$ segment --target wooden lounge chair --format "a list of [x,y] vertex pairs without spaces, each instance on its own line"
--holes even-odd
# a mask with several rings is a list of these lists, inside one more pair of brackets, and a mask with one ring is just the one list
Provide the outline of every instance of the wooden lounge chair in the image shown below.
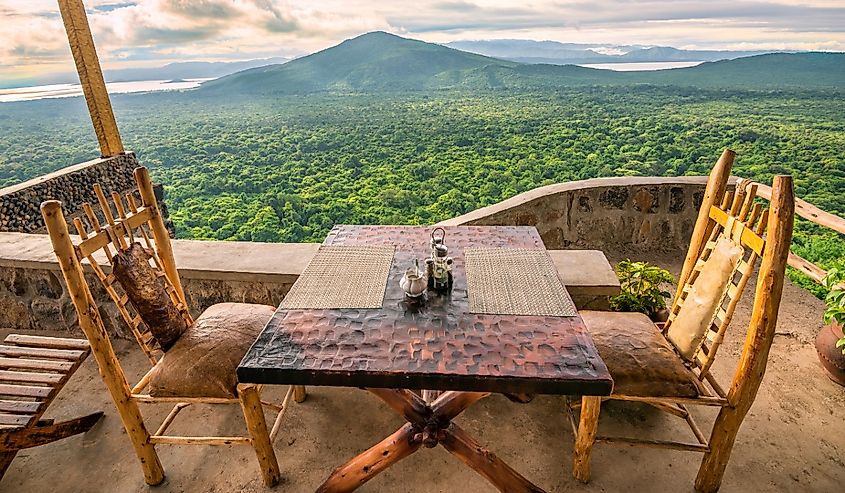
[[[291,387],[280,405],[262,402],[260,397],[261,385],[238,385],[235,369],[238,363],[274,311],[271,306],[237,303],[225,303],[211,306],[195,320],[191,317],[175,263],[169,236],[158,208],[147,169],[139,168],[134,171],[141,201],[132,193],[123,197],[113,192],[107,196],[98,185],[94,186],[103,221],[89,204],[83,204],[83,214],[73,220],[79,239],[71,237],[59,201],[46,201],[40,208],[83,330],[142,467],[146,483],[155,486],[163,481],[164,473],[155,449],[156,444],[249,445],[254,448],[265,484],[272,486],[279,482],[280,474],[272,443],[279,431],[282,417],[292,396],[299,402],[305,399],[305,387]],[[83,262],[92,271],[117,308],[151,365],[150,370],[131,388],[117,358],[83,270]],[[248,436],[176,436],[164,434],[181,410],[195,404],[240,404],[246,423]],[[148,433],[138,403],[169,403],[175,405],[153,434]],[[272,428],[268,434],[263,405],[277,412]],[[168,331],[180,324],[177,332]]]
[[[730,151],[725,151],[710,176],[667,324],[658,328],[643,314],[585,311],[581,314],[614,380],[614,391],[608,399],[643,402],[686,421],[694,439],[685,441],[651,440],[622,437],[596,436],[595,422],[600,410],[601,398],[583,397],[580,403],[572,403],[566,408],[576,435],[574,477],[586,482],[590,477],[590,455],[593,442],[664,448],[705,453],[694,486],[699,493],[718,491],[739,428],[755,397],[762,380],[774,335],[792,232],[794,204],[792,177],[775,176],[770,210],[755,202],[756,185],[740,181],[734,193],[725,193],[734,154]],[[761,258],[752,314],[741,356],[730,386],[719,383],[710,371],[740,298]],[[690,405],[715,406],[721,410],[708,437],[699,427],[688,409]],[[685,332],[691,321],[699,331],[697,340]],[[579,406],[581,415],[579,426],[573,413]],[[724,267],[720,278],[715,267],[720,261]],[[705,289],[705,285],[720,279],[721,283]],[[733,248],[734,257],[721,252]]]
[[99,412],[55,424],[52,419],[41,418],[61,390],[90,353],[89,344],[86,340],[9,334],[0,346],[0,480],[19,450],[39,446],[88,431],[104,414]]

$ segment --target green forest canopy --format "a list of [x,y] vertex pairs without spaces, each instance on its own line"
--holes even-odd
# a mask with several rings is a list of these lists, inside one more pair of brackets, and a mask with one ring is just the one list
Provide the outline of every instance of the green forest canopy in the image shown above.
[[[845,98],[833,91],[778,92],[680,89],[669,87],[639,86],[630,88],[595,87],[552,90],[367,94],[323,94],[219,99],[186,93],[115,96],[114,105],[127,148],[135,151],[166,189],[168,206],[180,238],[265,241],[320,241],[336,223],[433,223],[547,184],[602,176],[706,174],[724,148],[731,147],[740,153],[733,173],[769,184],[774,174],[789,173],[796,177],[797,195],[826,210],[845,216],[845,118]],[[76,98],[1,105],[0,112],[0,184],[6,185],[97,156],[98,152],[82,99]],[[801,222],[795,240],[797,253],[826,267],[845,258],[842,238]]]

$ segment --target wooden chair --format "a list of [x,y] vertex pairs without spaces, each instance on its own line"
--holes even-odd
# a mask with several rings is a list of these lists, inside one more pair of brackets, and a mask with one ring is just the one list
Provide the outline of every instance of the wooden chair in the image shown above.
[[[755,397],[762,380],[774,334],[792,232],[794,204],[792,177],[775,176],[770,209],[754,202],[757,186],[740,180],[734,193],[725,193],[734,154],[728,150],[722,156],[710,176],[668,321],[663,327],[655,326],[643,314],[587,311],[581,313],[616,383],[610,399],[645,403],[684,420],[692,431],[693,441],[648,440],[635,438],[596,436],[596,425],[602,398],[582,396],[580,403],[569,403],[567,410],[576,437],[574,477],[585,482],[590,478],[590,455],[593,442],[664,448],[705,453],[694,485],[698,492],[714,492],[718,490],[739,428]],[[712,317],[705,317],[706,338],[691,358],[685,358],[668,336],[702,270],[721,238],[729,238],[743,250],[723,288],[712,293],[715,306]],[[740,298],[761,258],[752,315],[741,356],[732,381],[727,387],[717,381],[711,369]],[[708,437],[699,427],[688,409],[691,405],[720,407],[720,412]],[[580,407],[580,425],[573,412]]]
[[[164,473],[155,449],[156,444],[250,445],[254,448],[265,484],[272,486],[279,482],[280,474],[272,443],[279,431],[282,418],[292,395],[299,403],[305,399],[305,387],[291,387],[280,405],[262,402],[260,396],[261,386],[236,383],[235,367],[258,333],[272,314],[273,307],[238,303],[214,305],[194,320],[188,312],[185,296],[176,267],[170,240],[156,201],[147,168],[135,169],[139,195],[111,193],[107,196],[97,184],[94,188],[103,222],[90,204],[83,204],[83,214],[73,220],[79,239],[71,237],[60,203],[56,201],[45,201],[40,208],[83,330],[142,467],[146,483],[155,486],[163,481]],[[165,352],[112,270],[115,253],[128,251],[137,242],[154,263],[144,262],[163,281],[167,294],[189,328]],[[85,276],[83,264],[93,272],[129,327],[140,348],[150,362],[151,368],[134,386],[130,386],[116,355]],[[180,411],[194,404],[240,404],[249,436],[174,436],[165,434]],[[240,355],[224,353],[227,364],[204,353],[203,342],[217,339],[208,332],[232,338],[232,326],[246,327],[250,335],[238,339]],[[224,366],[232,388],[209,390],[201,378],[191,378],[173,367],[188,359],[198,373],[219,371],[218,366]],[[154,433],[149,433],[139,408],[139,403],[167,403],[176,404]],[[268,434],[263,405],[278,413]],[[162,378],[164,390],[155,393],[158,378]],[[192,335],[192,330],[203,331]]]
[[90,353],[89,344],[86,340],[9,334],[0,346],[0,480],[19,450],[40,446],[78,434],[87,432],[104,415],[101,411],[86,416],[57,423],[50,419],[41,419],[49,406]]

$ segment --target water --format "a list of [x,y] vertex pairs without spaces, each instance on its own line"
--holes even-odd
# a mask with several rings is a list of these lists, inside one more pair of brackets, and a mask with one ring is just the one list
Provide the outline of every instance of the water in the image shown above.
[[617,63],[580,64],[579,66],[591,68],[618,71],[648,71],[663,70],[677,68],[686,68],[696,66],[705,62],[701,61],[680,61],[676,62],[639,62]]
[[[28,101],[51,98],[57,98],[81,96],[83,92],[80,84],[54,84],[8,89],[0,89],[0,102],[11,102]],[[211,79],[205,78],[197,79],[183,79],[178,81],[164,80],[135,81],[123,82],[114,82],[106,84],[109,94],[116,94],[192,89],[197,87],[203,82]]]

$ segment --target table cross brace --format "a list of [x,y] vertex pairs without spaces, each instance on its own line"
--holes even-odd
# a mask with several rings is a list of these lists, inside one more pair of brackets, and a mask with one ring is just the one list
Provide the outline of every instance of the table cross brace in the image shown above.
[[336,469],[318,489],[317,493],[341,493],[353,491],[392,465],[415,452],[424,446],[430,448],[441,445],[462,462],[480,474],[502,492],[525,493],[546,493],[542,489],[533,484],[492,453],[480,445],[475,439],[452,420],[472,405],[490,394],[483,392],[467,392],[451,391],[447,392],[423,391],[424,399],[409,390],[368,388],[367,390],[380,398],[390,407],[409,422],[383,440]]

